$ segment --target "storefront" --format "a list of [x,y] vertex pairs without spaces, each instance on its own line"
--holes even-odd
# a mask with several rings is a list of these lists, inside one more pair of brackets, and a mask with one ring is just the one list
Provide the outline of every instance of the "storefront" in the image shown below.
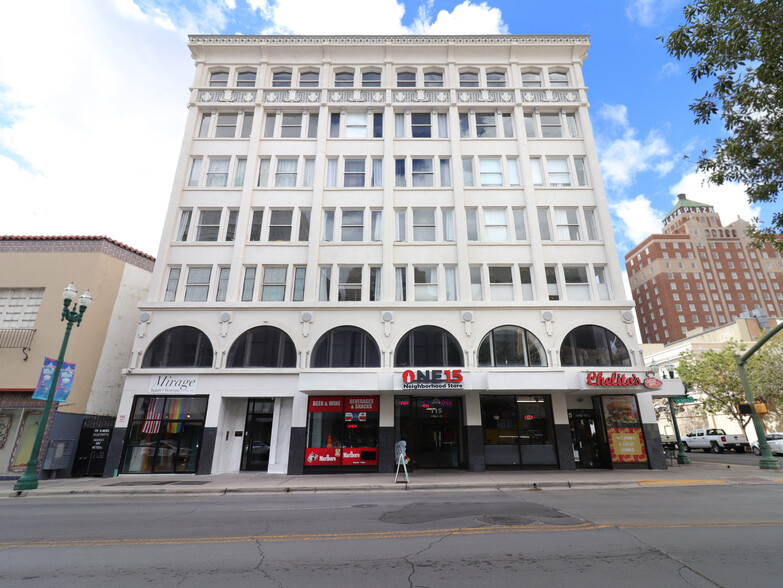
[[467,463],[462,397],[449,396],[395,396],[395,440],[405,439],[407,446],[407,455],[411,458],[413,467],[432,469],[465,467]]
[[379,396],[313,396],[308,399],[307,441],[304,460],[306,471],[341,470],[363,470],[378,471],[379,434]]

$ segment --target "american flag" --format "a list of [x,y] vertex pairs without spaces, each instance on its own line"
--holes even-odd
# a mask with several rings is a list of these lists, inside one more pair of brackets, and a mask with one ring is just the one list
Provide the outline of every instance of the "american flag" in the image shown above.
[[160,420],[162,417],[164,402],[165,398],[154,398],[149,402],[141,432],[149,434],[155,434],[159,432],[160,424]]

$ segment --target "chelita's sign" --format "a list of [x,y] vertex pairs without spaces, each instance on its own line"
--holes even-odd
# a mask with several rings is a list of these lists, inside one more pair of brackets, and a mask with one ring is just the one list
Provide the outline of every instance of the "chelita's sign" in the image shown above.
[[587,376],[587,385],[593,387],[623,388],[634,387],[643,387],[653,389],[661,388],[664,383],[660,380],[651,376],[652,372],[649,372],[647,376],[643,378],[636,374],[625,374],[614,372],[610,374],[606,374],[602,372],[589,372]]

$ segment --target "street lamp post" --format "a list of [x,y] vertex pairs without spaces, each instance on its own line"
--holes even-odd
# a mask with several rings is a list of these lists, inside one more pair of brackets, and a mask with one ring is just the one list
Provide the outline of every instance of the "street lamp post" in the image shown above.
[[24,474],[19,478],[14,486],[14,491],[19,492],[38,488],[37,470],[39,453],[49,416],[71,330],[74,324],[79,325],[86,310],[93,301],[88,289],[79,297],[78,303],[74,302],[77,292],[72,282],[63,290],[63,308],[60,321],[67,321],[65,333],[45,404],[32,449]]

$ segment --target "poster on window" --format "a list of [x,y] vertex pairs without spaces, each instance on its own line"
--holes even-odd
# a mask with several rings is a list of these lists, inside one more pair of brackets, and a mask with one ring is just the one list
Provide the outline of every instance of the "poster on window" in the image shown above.
[[[44,400],[48,399],[52,381],[57,364],[57,360],[49,358],[45,358],[44,363],[35,392],[32,397],[33,399]],[[66,401],[71,390],[75,372],[75,364],[71,363],[63,362],[60,372],[53,399],[56,402],[62,402]]]
[[323,396],[309,398],[308,437],[305,453],[305,466],[378,466],[378,436],[379,398],[375,396]]
[[622,396],[602,396],[602,402],[605,422],[610,449],[612,463],[647,463],[648,459],[636,399],[632,394]]

